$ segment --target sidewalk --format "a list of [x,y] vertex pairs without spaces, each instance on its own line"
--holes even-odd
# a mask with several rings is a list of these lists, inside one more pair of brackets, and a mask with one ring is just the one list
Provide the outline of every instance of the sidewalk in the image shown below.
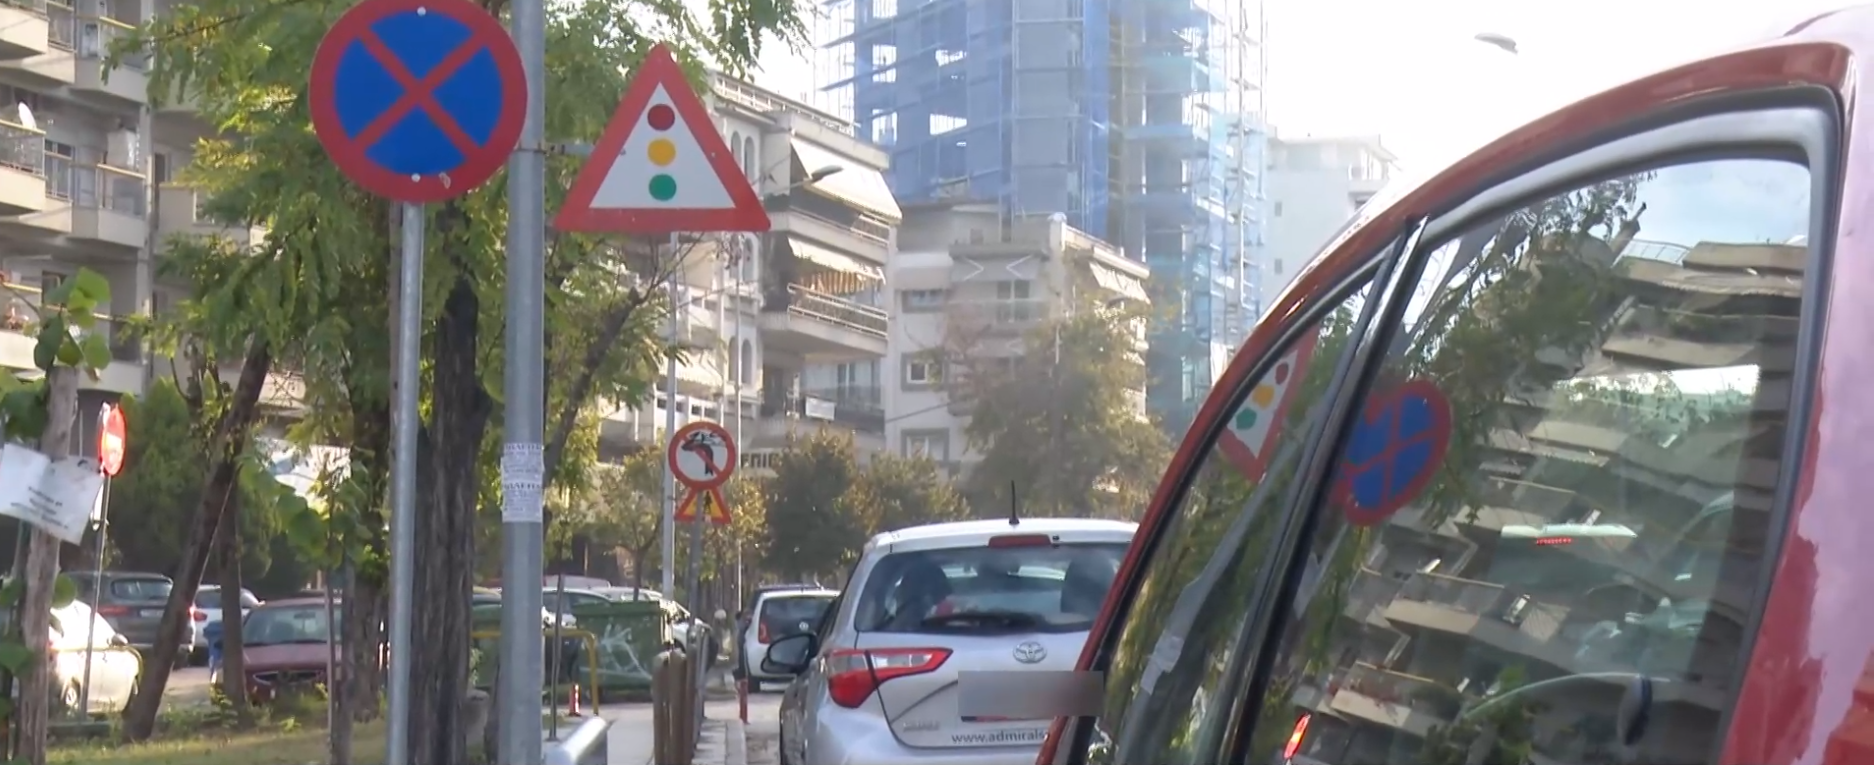
[[[712,692],[706,699],[704,721],[694,765],[753,765],[776,762],[773,758],[751,760],[748,756],[744,726],[738,719],[738,704],[733,695],[722,696],[712,682]],[[601,710],[602,716],[613,722],[607,746],[608,765],[653,765],[654,744],[652,706],[648,703],[608,705]]]

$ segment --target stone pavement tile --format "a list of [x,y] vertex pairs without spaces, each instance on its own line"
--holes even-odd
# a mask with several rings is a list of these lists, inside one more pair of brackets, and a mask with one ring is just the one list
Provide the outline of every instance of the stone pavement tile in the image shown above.
[[745,735],[746,765],[778,765],[779,761],[778,743],[779,739],[778,727],[770,725],[759,725],[752,723],[746,726]]

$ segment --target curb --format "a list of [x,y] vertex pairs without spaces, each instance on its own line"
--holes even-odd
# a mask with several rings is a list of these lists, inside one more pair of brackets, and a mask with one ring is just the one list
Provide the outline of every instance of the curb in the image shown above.
[[737,719],[720,720],[711,718],[705,720],[694,760],[694,765],[747,765],[746,727]]

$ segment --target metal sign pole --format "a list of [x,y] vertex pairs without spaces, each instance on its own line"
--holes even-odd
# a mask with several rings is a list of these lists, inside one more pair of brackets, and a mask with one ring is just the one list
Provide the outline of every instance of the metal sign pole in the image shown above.
[[[679,314],[683,307],[678,304],[679,296],[678,281],[682,275],[675,265],[679,243],[679,236],[674,232],[669,235],[671,266],[666,284],[669,301],[668,340],[672,354],[666,361],[665,408],[665,439],[673,437],[677,429],[676,409],[677,405],[678,365],[674,352],[680,338]],[[676,558],[676,515],[677,494],[675,477],[666,459],[662,468],[663,499],[662,514],[660,585],[665,597],[677,598],[675,586]]]
[[544,561],[543,493],[545,482],[544,446],[545,244],[545,19],[544,0],[517,0],[511,4],[510,29],[524,70],[527,95],[520,139],[508,162],[509,219],[506,300],[504,443],[501,476],[504,489],[501,646],[497,693],[498,765],[531,765],[542,761],[540,700],[543,690],[544,638],[542,621]]
[[[113,479],[107,475],[104,480],[100,499],[101,509],[98,521],[97,555],[94,568],[92,604],[100,602],[108,532],[107,520],[110,490]],[[96,651],[95,637],[97,617],[94,612],[92,619],[87,623],[85,660],[78,713],[81,717],[88,716],[93,660]]]
[[[407,765],[409,754],[409,735],[413,614],[415,609],[414,567],[417,461],[423,285],[426,223],[424,205],[404,202],[401,206],[401,237],[395,370],[391,536],[391,564],[389,717],[386,765]],[[329,596],[333,584],[328,581],[326,589]]]

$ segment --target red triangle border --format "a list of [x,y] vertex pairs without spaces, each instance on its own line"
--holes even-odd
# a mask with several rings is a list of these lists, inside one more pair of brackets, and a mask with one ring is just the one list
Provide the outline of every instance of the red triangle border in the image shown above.
[[[667,46],[661,43],[654,45],[632,77],[619,104],[591,154],[577,176],[559,213],[554,218],[553,227],[561,231],[587,233],[664,234],[684,232],[765,232],[771,229],[771,220],[730,149],[726,146],[706,107],[691,88]],[[664,87],[686,130],[690,132],[734,204],[733,208],[689,208],[593,209],[596,194],[660,84]]]

